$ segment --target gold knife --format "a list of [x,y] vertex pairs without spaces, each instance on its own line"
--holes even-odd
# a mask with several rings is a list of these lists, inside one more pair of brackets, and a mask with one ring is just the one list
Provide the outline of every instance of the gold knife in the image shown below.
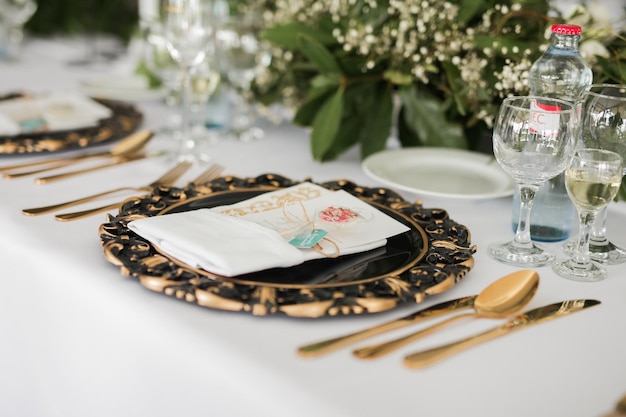
[[298,350],[298,354],[303,357],[315,357],[335,350],[353,343],[384,332],[400,328],[427,319],[456,311],[473,307],[474,301],[477,295],[473,295],[443,302],[410,314],[406,316],[366,329],[347,335],[302,346]]
[[537,324],[553,319],[565,316],[578,311],[600,304],[600,301],[591,299],[580,299],[560,302],[534,309],[519,315],[502,325],[470,337],[445,345],[411,354],[404,358],[404,364],[408,367],[417,369],[426,367],[468,348],[475,346],[479,344],[510,333],[514,331],[524,329],[532,325]]

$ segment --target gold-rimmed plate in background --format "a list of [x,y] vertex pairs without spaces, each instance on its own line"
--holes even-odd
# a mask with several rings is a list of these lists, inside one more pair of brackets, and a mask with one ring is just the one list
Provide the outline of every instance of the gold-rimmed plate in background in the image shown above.
[[[133,104],[112,100],[96,99],[97,102],[111,109],[112,113],[110,117],[99,120],[97,124],[93,126],[71,130],[21,134],[13,136],[0,136],[0,156],[5,155],[36,154],[78,149],[112,142],[126,136],[138,128],[143,121],[143,115]],[[15,98],[14,94],[7,98]]]

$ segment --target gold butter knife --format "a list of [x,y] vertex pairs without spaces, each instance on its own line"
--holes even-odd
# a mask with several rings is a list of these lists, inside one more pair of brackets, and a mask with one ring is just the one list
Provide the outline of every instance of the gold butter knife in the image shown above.
[[410,368],[423,368],[442,360],[454,354],[479,344],[513,332],[519,330],[553,319],[565,316],[578,311],[600,304],[600,301],[591,299],[580,299],[560,302],[534,309],[519,315],[504,324],[473,336],[445,345],[411,354],[404,358],[404,364]]
[[472,308],[476,295],[460,298],[436,304],[428,308],[417,311],[408,315],[376,326],[343,336],[306,345],[302,346],[298,348],[298,354],[303,357],[316,357],[331,352],[348,345],[382,333],[404,327],[408,325],[455,311]]
[[124,164],[150,158],[165,156],[166,152],[162,151],[161,152],[149,153],[150,154],[140,153],[122,157],[116,158],[111,162],[106,163],[87,168],[71,171],[49,176],[34,179],[36,184],[45,184],[56,181],[100,170],[118,166]]

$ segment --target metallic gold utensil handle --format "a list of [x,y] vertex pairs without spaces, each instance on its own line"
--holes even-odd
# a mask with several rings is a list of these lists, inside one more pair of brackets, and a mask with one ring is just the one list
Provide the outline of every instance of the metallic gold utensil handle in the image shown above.
[[433,364],[455,354],[464,350],[482,343],[504,335],[511,331],[504,327],[497,327],[488,331],[445,345],[411,354],[405,357],[403,362],[405,366],[412,368],[422,368]]
[[361,359],[372,359],[377,358],[394,351],[410,343],[428,335],[453,322],[463,318],[467,318],[476,316],[473,313],[454,316],[434,325],[422,330],[394,340],[365,347],[354,350],[352,354]]
[[422,368],[434,363],[461,351],[479,344],[510,333],[541,323],[558,318],[567,316],[571,314],[585,309],[600,304],[600,301],[592,299],[576,299],[563,301],[544,306],[527,311],[513,318],[507,322],[499,326],[470,337],[445,345],[431,349],[411,354],[405,357],[404,363],[407,367],[416,368]]
[[409,325],[414,321],[395,320],[367,329],[358,332],[343,336],[314,343],[302,346],[298,348],[298,354],[303,357],[316,357],[336,350],[367,338],[374,336]]
[[118,192],[135,190],[136,191],[149,191],[149,188],[122,187],[111,190],[81,198],[61,203],[42,207],[32,208],[22,210],[23,214],[31,216],[46,214],[65,208],[77,205],[95,200]]
[[115,209],[120,207],[123,202],[119,202],[104,206],[77,212],[59,214],[55,216],[56,220],[64,222],[82,219],[98,213],[104,212]]
[[78,163],[80,161],[66,160],[50,164],[43,168],[26,171],[14,172],[8,172],[3,174],[3,178],[8,179],[12,179],[21,178],[27,176],[34,175],[62,168]]
[[100,152],[100,153],[81,155],[68,158],[59,158],[49,159],[14,165],[0,167],[0,172],[13,171],[45,165],[54,165],[51,167],[43,168],[35,170],[16,173],[11,173],[3,175],[6,178],[15,178],[23,176],[35,174],[49,170],[84,161],[89,159],[106,157],[110,156],[109,152]]
[[44,184],[59,180],[64,179],[83,174],[120,165],[155,156],[157,156],[160,154],[152,154],[148,155],[142,154],[128,157],[117,158],[112,162],[87,168],[50,176],[46,177],[36,178],[35,181],[38,184]]
[[331,352],[348,345],[382,333],[404,327],[409,325],[456,311],[471,308],[476,297],[477,296],[473,295],[439,303],[397,319],[366,329],[350,334],[302,346],[297,351],[300,356],[305,357],[316,357]]

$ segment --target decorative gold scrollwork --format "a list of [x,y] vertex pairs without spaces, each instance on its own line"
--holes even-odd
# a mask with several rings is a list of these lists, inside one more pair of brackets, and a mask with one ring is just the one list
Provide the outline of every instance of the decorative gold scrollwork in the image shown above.
[[[473,267],[473,255],[477,249],[471,244],[469,229],[449,219],[447,211],[440,209],[425,209],[421,202],[409,203],[390,189],[361,187],[347,180],[334,181],[318,184],[331,190],[343,190],[394,213],[415,225],[415,237],[408,241],[423,248],[419,256],[413,255],[402,268],[378,275],[374,270],[370,277],[353,281],[307,285],[275,282],[259,282],[237,277],[228,279],[189,267],[163,254],[155,247],[129,230],[128,223],[134,219],[157,215],[180,208],[186,210],[197,208],[194,204],[239,193],[261,192],[293,186],[299,182],[274,174],[266,174],[255,178],[221,177],[204,184],[190,184],[183,188],[158,187],[148,197],[128,199],[121,207],[118,215],[109,215],[107,222],[100,226],[100,236],[106,259],[120,268],[122,273],[135,278],[147,288],[181,300],[209,308],[248,313],[260,316],[279,313],[294,317],[307,317],[338,316],[382,312],[403,303],[419,303],[429,296],[449,289],[465,276]],[[401,251],[399,256],[407,256]]]

